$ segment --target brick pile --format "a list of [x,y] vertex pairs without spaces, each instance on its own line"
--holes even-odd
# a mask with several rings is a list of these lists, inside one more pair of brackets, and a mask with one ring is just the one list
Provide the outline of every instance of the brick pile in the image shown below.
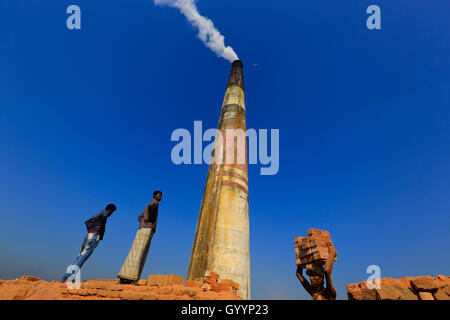
[[186,283],[186,286],[191,285],[195,287],[199,287],[206,291],[223,292],[228,292],[237,295],[237,291],[239,290],[239,284],[235,282],[230,279],[222,279],[219,281],[220,275],[211,271],[206,271],[203,280],[203,284],[198,281],[190,281]]
[[175,274],[167,275],[163,275],[159,274],[157,275],[150,275],[148,279],[149,280],[143,280],[142,279],[140,283],[137,284],[152,286],[160,286],[160,287],[174,284],[183,285],[184,283],[184,279],[182,276],[174,275]]
[[347,294],[349,300],[450,300],[450,277],[442,275],[439,275],[435,277],[428,276],[410,277],[404,277],[399,279],[387,278],[380,279],[380,288],[369,289],[367,285],[366,281],[359,283],[351,284],[347,285]]
[[[146,280],[140,280],[137,285],[119,284],[118,280],[112,279],[87,280],[81,283],[80,289],[68,289],[66,284],[55,281],[49,282],[43,281],[36,277],[27,276],[14,280],[0,280],[0,300],[243,300],[236,293],[239,285],[229,280],[224,279],[218,282],[219,276],[214,273],[215,281],[205,276],[203,283],[195,281],[186,281],[185,285],[183,277],[176,275],[152,275]],[[210,288],[204,285],[209,283],[205,281],[209,281]]]
[[[326,263],[329,255],[328,246],[327,248],[326,242],[331,240],[329,232],[317,229],[309,229],[307,233],[309,235],[306,237],[296,237],[294,241],[295,242],[296,264],[304,268],[308,268],[313,263],[322,265]],[[337,261],[336,257],[334,260]]]

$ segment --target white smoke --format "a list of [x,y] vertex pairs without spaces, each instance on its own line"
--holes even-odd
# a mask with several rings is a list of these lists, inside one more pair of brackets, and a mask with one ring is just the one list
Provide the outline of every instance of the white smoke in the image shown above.
[[199,31],[198,36],[208,48],[209,48],[218,56],[232,62],[238,59],[238,57],[234,50],[229,46],[225,46],[225,39],[215,27],[211,20],[201,15],[200,14],[195,3],[196,0],[153,0],[156,5],[168,5],[172,7],[178,8],[181,12],[193,26],[197,27]]

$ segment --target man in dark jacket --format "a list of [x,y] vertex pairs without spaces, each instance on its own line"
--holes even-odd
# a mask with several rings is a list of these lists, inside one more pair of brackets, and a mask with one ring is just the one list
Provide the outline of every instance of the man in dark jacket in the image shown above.
[[97,246],[100,240],[102,240],[105,232],[105,226],[107,222],[108,217],[110,217],[116,209],[116,206],[113,204],[108,204],[104,210],[103,210],[86,221],[85,223],[88,233],[84,239],[79,253],[72,265],[70,269],[62,278],[61,282],[65,282],[71,275],[77,272],[91,255]]
[[159,204],[162,198],[162,191],[156,190],[153,194],[153,198],[142,213],[138,218],[139,224],[139,229],[128,255],[118,275],[119,280],[121,284],[136,284],[140,278],[147,256],[152,238],[156,230]]

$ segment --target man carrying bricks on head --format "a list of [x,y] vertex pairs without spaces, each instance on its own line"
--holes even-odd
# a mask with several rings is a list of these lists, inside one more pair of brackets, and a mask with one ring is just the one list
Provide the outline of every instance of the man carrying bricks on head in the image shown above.
[[162,192],[158,190],[153,192],[153,200],[149,203],[144,211],[138,218],[139,223],[139,228],[130,251],[118,275],[121,284],[137,284],[143,270],[153,235],[156,231],[156,227],[157,223],[159,202],[162,200]]
[[[337,253],[334,246],[329,237],[329,233],[325,231],[314,229],[308,231],[308,237],[304,238],[298,237],[296,241],[297,266],[296,275],[305,290],[311,295],[314,300],[336,300],[336,292],[332,282],[331,274],[333,269],[334,262],[336,259]],[[310,284],[303,274],[303,268],[307,269],[306,273],[310,278]],[[324,286],[324,279],[326,282],[326,286]]]

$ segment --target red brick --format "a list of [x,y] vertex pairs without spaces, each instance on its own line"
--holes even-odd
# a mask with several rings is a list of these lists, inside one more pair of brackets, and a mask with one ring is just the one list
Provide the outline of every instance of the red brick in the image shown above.
[[184,286],[174,285],[173,288],[172,294],[180,296],[180,295],[184,295],[187,294],[187,288]]
[[111,292],[107,290],[98,290],[97,293],[98,296],[101,297],[106,297],[110,296],[110,294]]
[[125,300],[142,300],[144,296],[144,293],[134,292],[127,292],[125,291],[120,293],[120,299]]
[[120,292],[116,291],[112,291],[108,293],[108,297],[110,298],[114,298],[115,299],[120,298]]
[[40,278],[32,276],[22,276],[19,280],[27,281],[31,282],[35,282],[40,280]]
[[216,273],[211,271],[206,271],[204,277],[211,277],[209,278],[219,279],[219,274]]
[[183,285],[184,283],[184,277],[177,275],[172,274],[168,276],[168,281],[170,285],[178,284]]
[[175,300],[176,298],[176,296],[175,295],[167,294],[161,294],[160,296],[159,294],[158,300]]
[[433,295],[429,292],[419,292],[420,301],[421,300],[434,300],[434,299]]
[[208,283],[204,283],[201,288],[204,290],[202,291],[210,291],[211,289],[211,285]]
[[88,294],[89,296],[96,295],[97,295],[98,291],[97,289],[87,289]]
[[165,287],[160,287],[158,291],[159,294],[171,294],[173,290],[173,288],[168,286],[163,286]]
[[450,300],[450,296],[447,295],[443,290],[439,289],[434,293],[433,294],[433,295],[436,301],[437,300]]
[[220,292],[222,291],[222,287],[217,283],[212,283],[214,284],[210,284],[211,288],[211,291],[216,292]]
[[89,294],[88,295],[88,290],[84,289],[78,289],[80,290],[76,290],[75,293],[76,294],[82,296],[88,296]]
[[144,286],[147,285],[147,280],[143,279],[142,279],[138,281],[138,285]]
[[179,284],[183,285],[184,283],[184,278],[180,276],[172,274],[170,275],[150,275],[147,282],[147,285],[152,286],[165,286],[175,284]]
[[325,236],[330,237],[330,235],[328,231],[321,230],[312,228],[307,231],[308,236],[315,235],[321,235]]
[[234,289],[240,290],[239,289],[239,285],[238,283],[233,281],[230,279],[224,279],[220,281],[219,284],[224,284],[229,285]]
[[194,280],[187,280],[185,286],[188,287],[193,287],[200,288],[202,287],[202,283],[198,281]]
[[217,283],[219,278],[219,274],[215,273],[211,271],[206,271],[203,279],[204,283],[213,284]]
[[231,292],[233,292],[233,287],[229,284],[222,283],[218,283],[219,288],[220,286],[220,291]]
[[302,242],[303,241],[303,237],[297,237],[294,239],[294,243],[297,244]]
[[187,294],[191,297],[193,297],[202,292],[201,288],[188,288],[186,291]]
[[428,276],[422,276],[424,277],[420,277],[413,279],[410,283],[412,288],[417,292],[421,291],[434,292],[436,291],[443,286],[443,284],[439,282],[434,280],[432,277]]
[[174,300],[192,300],[192,299],[190,296],[186,295],[181,295],[179,296],[175,296]]
[[154,293],[144,293],[143,298],[143,300],[158,300],[158,295]]

